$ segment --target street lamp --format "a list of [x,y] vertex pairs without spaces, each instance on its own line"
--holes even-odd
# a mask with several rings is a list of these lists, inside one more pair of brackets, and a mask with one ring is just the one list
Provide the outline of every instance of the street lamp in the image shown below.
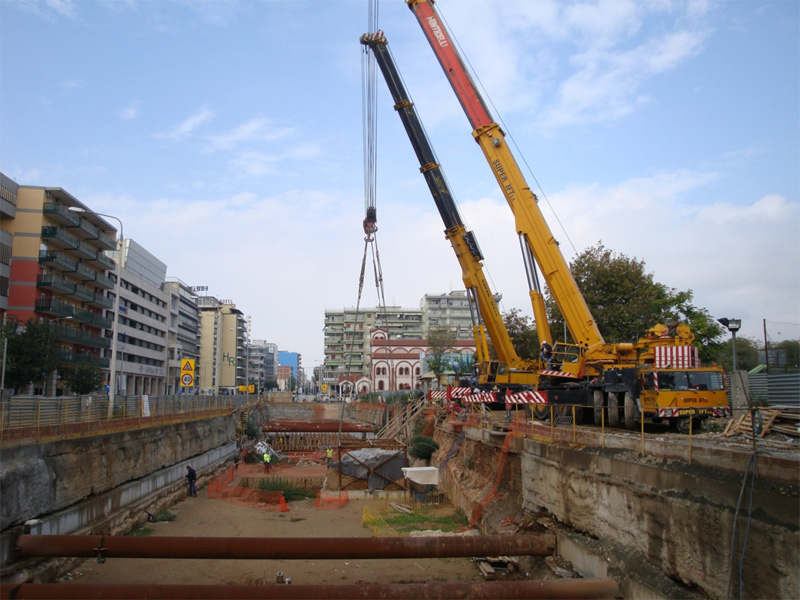
[[116,279],[115,292],[115,298],[113,306],[114,318],[112,330],[111,361],[109,379],[109,397],[108,404],[107,419],[111,419],[113,415],[113,410],[115,395],[117,370],[116,369],[117,342],[119,323],[119,308],[121,284],[121,280],[122,258],[124,250],[124,231],[122,221],[117,217],[110,215],[92,211],[78,207],[72,206],[67,210],[77,213],[85,213],[113,219],[118,222],[120,227],[119,248],[120,255],[117,264],[118,271]]
[[730,331],[732,335],[733,370],[736,371],[737,369],[736,342],[736,333],[741,327],[741,320],[739,319],[719,318],[718,321]]

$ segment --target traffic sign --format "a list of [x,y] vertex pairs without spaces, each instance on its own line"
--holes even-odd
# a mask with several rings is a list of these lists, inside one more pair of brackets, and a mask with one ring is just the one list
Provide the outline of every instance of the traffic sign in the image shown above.
[[194,385],[194,375],[191,373],[184,373],[181,375],[180,382],[182,387],[190,387]]

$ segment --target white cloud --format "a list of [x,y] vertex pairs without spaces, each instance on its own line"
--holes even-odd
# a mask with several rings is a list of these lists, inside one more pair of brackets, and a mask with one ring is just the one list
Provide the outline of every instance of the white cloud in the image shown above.
[[188,118],[164,132],[156,135],[157,138],[168,139],[174,141],[181,141],[191,136],[194,131],[214,117],[215,113],[206,107],[202,107]]
[[290,127],[277,128],[271,119],[260,117],[251,120],[238,126],[227,132],[209,137],[210,145],[212,150],[228,150],[236,146],[246,144],[270,142],[286,138],[296,132],[296,128]]
[[136,118],[139,114],[140,110],[141,101],[137,100],[122,108],[119,114],[122,119],[127,120],[132,120]]

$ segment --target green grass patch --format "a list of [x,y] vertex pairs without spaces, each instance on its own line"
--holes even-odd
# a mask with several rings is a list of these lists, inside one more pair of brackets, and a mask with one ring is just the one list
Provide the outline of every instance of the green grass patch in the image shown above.
[[316,493],[293,485],[288,481],[281,479],[270,479],[260,479],[258,482],[258,489],[270,491],[282,491],[284,498],[287,502],[307,498],[316,498]]
[[154,531],[153,529],[145,527],[135,527],[123,535],[127,536],[146,537],[153,533]]
[[155,515],[157,521],[162,521],[167,522],[175,520],[177,517],[177,515],[165,509]]
[[451,532],[467,528],[469,525],[468,519],[462,514],[440,515],[425,512],[410,514],[387,515],[383,518],[391,528],[401,533],[408,533],[412,531],[421,530],[437,529],[446,532]]

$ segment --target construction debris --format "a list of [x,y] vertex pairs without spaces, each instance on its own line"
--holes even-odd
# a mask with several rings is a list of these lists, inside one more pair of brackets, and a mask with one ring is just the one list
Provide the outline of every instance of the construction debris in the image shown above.
[[518,559],[506,556],[499,556],[495,557],[476,557],[472,559],[486,580],[496,580],[498,575],[506,575],[518,571]]
[[[745,413],[741,417],[731,420],[725,430],[724,435],[727,437],[743,434],[751,438],[757,435],[762,438],[769,432],[773,422],[781,413],[782,408],[771,410],[765,410],[759,409]],[[755,414],[755,433],[753,422]],[[796,429],[793,435],[797,435]]]

